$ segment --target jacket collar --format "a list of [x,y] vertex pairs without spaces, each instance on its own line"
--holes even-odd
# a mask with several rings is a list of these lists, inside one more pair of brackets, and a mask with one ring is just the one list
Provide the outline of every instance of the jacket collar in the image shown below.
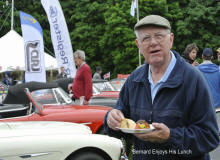
[[[170,88],[174,88],[178,86],[182,83],[183,79],[183,73],[185,69],[185,62],[183,58],[181,57],[180,56],[177,52],[173,51],[172,51],[177,60],[175,65],[167,80],[164,84],[163,86],[169,87]],[[132,80],[136,82],[149,83],[148,76],[149,65],[148,64],[144,64],[135,71],[139,73],[134,75],[136,76]]]

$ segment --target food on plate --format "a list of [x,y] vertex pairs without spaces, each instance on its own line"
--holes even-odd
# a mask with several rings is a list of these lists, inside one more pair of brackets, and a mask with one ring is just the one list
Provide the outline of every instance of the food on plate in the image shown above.
[[144,120],[141,120],[137,121],[135,128],[136,129],[146,129],[150,128],[150,125]]
[[130,119],[125,118],[121,120],[120,124],[120,128],[124,128],[135,129],[149,129],[150,127],[150,125],[144,120],[140,120],[135,123],[134,121]]
[[125,118],[121,120],[120,124],[120,128],[124,128],[135,129],[136,125],[136,124],[133,120]]

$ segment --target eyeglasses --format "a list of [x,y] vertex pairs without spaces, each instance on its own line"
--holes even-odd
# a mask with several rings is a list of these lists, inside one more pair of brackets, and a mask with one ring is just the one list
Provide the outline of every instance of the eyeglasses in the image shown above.
[[[167,34],[157,33],[152,36],[150,35],[146,35],[142,38],[141,42],[144,44],[149,45],[153,38],[156,42],[160,43],[163,42]],[[170,34],[169,32],[168,34]]]

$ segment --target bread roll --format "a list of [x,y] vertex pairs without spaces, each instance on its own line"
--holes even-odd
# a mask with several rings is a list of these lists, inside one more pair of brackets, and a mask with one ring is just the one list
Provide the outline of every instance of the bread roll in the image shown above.
[[124,128],[135,129],[136,125],[136,124],[133,120],[125,118],[126,119],[122,119],[122,121],[120,123],[120,128]]

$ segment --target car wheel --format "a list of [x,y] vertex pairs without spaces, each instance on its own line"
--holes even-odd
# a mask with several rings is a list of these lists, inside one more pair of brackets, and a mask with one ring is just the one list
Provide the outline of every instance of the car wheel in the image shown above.
[[102,156],[96,153],[92,152],[83,152],[79,153],[71,157],[69,160],[105,160]]

